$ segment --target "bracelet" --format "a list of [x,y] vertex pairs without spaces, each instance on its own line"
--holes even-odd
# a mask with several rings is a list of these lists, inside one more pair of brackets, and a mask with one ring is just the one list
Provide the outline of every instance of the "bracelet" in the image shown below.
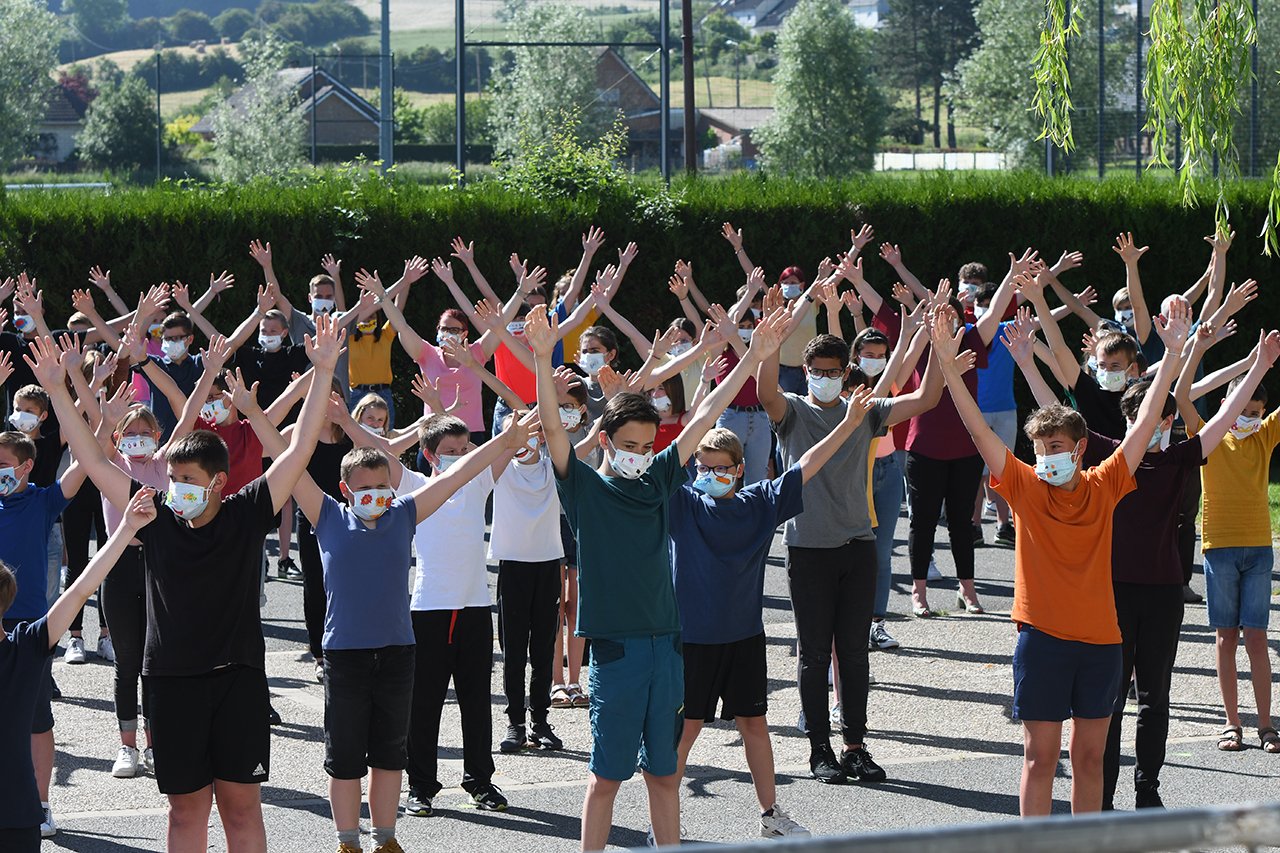
[[683,302],[688,301],[689,297],[686,295],[682,297],[678,297],[678,301]]
[[805,294],[805,298],[810,304],[815,303],[815,300],[813,296],[807,293]]

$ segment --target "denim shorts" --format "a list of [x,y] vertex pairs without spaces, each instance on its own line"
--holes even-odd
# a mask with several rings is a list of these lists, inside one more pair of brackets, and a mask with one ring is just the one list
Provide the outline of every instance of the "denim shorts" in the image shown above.
[[1013,718],[1022,721],[1064,721],[1070,718],[1101,719],[1112,715],[1122,670],[1122,648],[1120,644],[1103,645],[1060,639],[1027,625],[1021,625],[1013,658],[1014,687]]
[[684,666],[679,635],[667,634],[617,639],[592,638],[590,643],[589,714],[593,740],[588,769],[597,776],[614,781],[624,781],[632,777],[637,766],[654,776],[669,776],[677,772],[677,748],[683,731],[684,709]]
[[1211,627],[1226,629],[1241,627],[1264,630],[1268,627],[1271,598],[1271,580],[1274,558],[1272,547],[1229,547],[1208,549],[1203,552],[1204,570],[1206,581],[1208,620]]

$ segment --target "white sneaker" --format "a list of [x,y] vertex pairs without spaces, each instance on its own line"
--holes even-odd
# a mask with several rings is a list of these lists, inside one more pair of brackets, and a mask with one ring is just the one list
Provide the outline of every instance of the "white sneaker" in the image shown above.
[[868,673],[868,684],[873,685],[877,683],[877,681],[873,673],[872,673],[869,668]]
[[[652,826],[650,825],[647,830],[646,841],[646,847],[657,847],[656,838],[654,834]],[[682,841],[687,840],[687,833],[684,825],[682,821],[680,831],[680,838]]]
[[324,684],[325,680],[325,673],[323,661],[317,661],[314,666],[314,673],[316,681],[321,684]]
[[797,720],[796,727],[803,735],[806,730],[806,720],[803,708],[799,713]]
[[96,652],[97,656],[101,659],[108,662],[114,663],[116,660],[113,643],[110,636],[100,636],[98,640]]
[[142,768],[147,772],[154,772],[154,759],[153,752],[151,747],[147,747],[142,751],[141,764]]
[[927,580],[941,580],[943,576],[937,567],[935,562],[932,558],[928,567]]
[[772,814],[762,815],[760,821],[760,833],[763,838],[808,837],[812,835],[808,829],[792,819],[776,805],[771,810]]
[[869,635],[869,647],[873,649],[884,650],[897,649],[901,644],[888,633],[883,621],[874,621],[871,625]]
[[114,778],[133,778],[139,773],[139,754],[137,749],[125,745],[121,745],[111,771]]
[[843,728],[842,706],[840,702],[836,702],[830,709],[829,719],[830,723],[833,728]]
[[53,837],[57,832],[57,826],[50,805],[42,802],[43,816],[40,828],[41,838],[48,838]]
[[68,664],[82,664],[86,662],[86,652],[83,640],[82,638],[73,637],[69,639],[67,647],[63,657],[63,661]]
[[984,500],[983,511],[984,516],[993,519],[997,517],[996,505],[991,500]]

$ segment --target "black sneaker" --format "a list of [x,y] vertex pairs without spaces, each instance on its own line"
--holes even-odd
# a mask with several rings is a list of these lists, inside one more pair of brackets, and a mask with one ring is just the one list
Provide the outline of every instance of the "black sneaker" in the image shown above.
[[559,750],[563,748],[563,741],[554,733],[554,729],[549,723],[545,722],[534,722],[531,727],[531,734],[530,741],[542,750]]
[[827,784],[844,784],[847,780],[846,775],[829,744],[824,743],[814,746],[811,751],[810,764],[811,774],[817,781]]
[[477,787],[470,792],[471,801],[479,809],[489,811],[502,811],[507,809],[509,803],[499,788],[491,783],[486,783]]
[[296,579],[302,577],[302,572],[295,562],[291,557],[287,556],[277,561],[277,573],[279,577],[284,578]]
[[1016,541],[1015,526],[1011,523],[1007,523],[1000,526],[997,531],[994,541],[995,546],[1011,548],[1015,547]]
[[840,760],[840,767],[849,779],[862,782],[880,782],[885,781],[887,777],[885,771],[873,761],[870,753],[863,746],[852,750],[844,750]]
[[982,528],[980,524],[973,524],[972,528],[973,544],[975,548],[981,547],[985,546],[985,542]]
[[1135,803],[1135,809],[1161,809],[1165,808],[1161,798],[1156,787],[1141,787],[1136,790]]
[[1204,599],[1199,593],[1195,592],[1189,584],[1183,586],[1183,601],[1187,604],[1198,604],[1203,603]]
[[523,725],[516,725],[512,724],[507,727],[506,735],[500,742],[499,746],[500,752],[508,754],[518,752],[525,747],[527,741],[525,729]]
[[415,792],[411,789],[407,798],[404,809],[406,815],[418,817],[428,817],[433,815],[432,799],[419,793]]
[[282,724],[282,719],[279,713],[273,708],[275,707],[269,705],[269,716],[268,714],[269,724],[273,726]]

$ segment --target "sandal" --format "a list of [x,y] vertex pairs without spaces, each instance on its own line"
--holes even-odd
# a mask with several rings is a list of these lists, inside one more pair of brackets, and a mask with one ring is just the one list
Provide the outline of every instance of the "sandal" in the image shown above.
[[934,614],[928,607],[916,606],[913,605],[912,612],[916,618],[931,618]]
[[575,683],[567,685],[573,708],[584,708],[589,706],[589,698],[578,683]]
[[560,709],[569,708],[573,706],[572,696],[565,684],[555,684],[552,689],[551,696],[550,707]]
[[1275,728],[1268,727],[1259,729],[1258,733],[1263,751],[1271,754],[1280,753],[1280,736]]
[[966,601],[962,593],[957,592],[957,605],[962,608],[968,613],[973,614],[984,614],[985,610],[977,601],[971,602]]
[[1221,751],[1239,751],[1243,748],[1242,739],[1242,728],[1238,726],[1234,727],[1226,727],[1222,732],[1217,744],[1217,748]]

